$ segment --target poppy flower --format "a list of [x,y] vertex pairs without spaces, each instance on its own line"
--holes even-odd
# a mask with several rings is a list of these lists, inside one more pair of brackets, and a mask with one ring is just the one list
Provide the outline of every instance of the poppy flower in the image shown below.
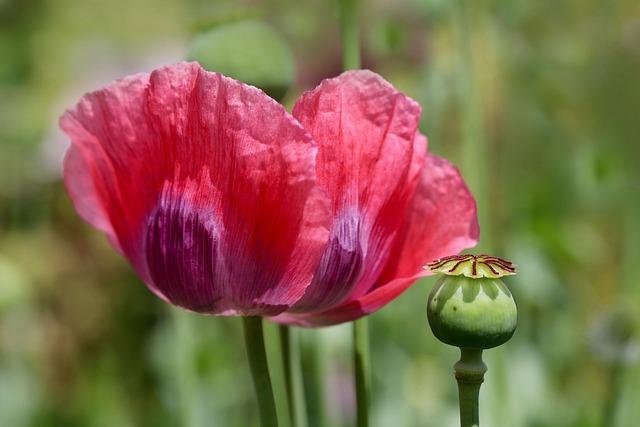
[[61,126],[73,141],[65,156],[63,171],[65,185],[78,213],[89,223],[105,232],[112,244],[126,256],[147,286],[162,299],[192,311],[222,315],[268,315],[282,312],[301,298],[311,278],[326,241],[326,221],[324,211],[314,206],[316,145],[301,125],[276,102],[257,89],[218,74],[206,72],[196,63],[182,63],[145,74],[133,75],[83,97],[76,107],[62,115]]
[[129,261],[147,286],[160,298],[191,311],[215,315],[250,315],[273,316],[275,321],[311,326],[339,323],[368,314],[388,303],[425,273],[421,265],[475,244],[478,236],[475,203],[457,170],[444,160],[426,153],[426,139],[416,131],[421,108],[373,72],[354,71],[326,81],[298,101],[292,115],[260,90],[219,74],[205,71],[196,63],[180,63],[145,74],[133,75],[87,95],[61,118],[61,126],[73,141],[65,156],[63,171],[65,185],[79,215],[107,235],[110,241]]

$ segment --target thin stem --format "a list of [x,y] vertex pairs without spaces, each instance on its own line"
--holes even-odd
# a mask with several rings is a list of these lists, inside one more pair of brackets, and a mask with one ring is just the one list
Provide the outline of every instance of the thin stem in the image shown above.
[[482,350],[461,348],[461,359],[454,365],[455,375],[458,385],[459,395],[460,417],[461,427],[479,427],[479,393],[481,385],[484,380],[484,374],[488,370],[482,359]]
[[176,371],[175,371],[180,407],[181,427],[192,427],[196,425],[194,414],[194,397],[197,391],[197,378],[193,368],[194,346],[195,346],[191,314],[185,312],[179,309],[171,308],[171,315],[177,345],[175,346],[176,364]]
[[305,336],[310,339],[305,342],[308,345],[300,347],[304,350],[303,357],[303,366],[305,374],[305,392],[308,399],[308,418],[310,427],[329,427],[326,399],[326,385],[324,381],[327,377],[327,367],[328,361],[326,344],[321,329]]
[[616,425],[616,415],[618,406],[622,392],[622,383],[624,368],[622,364],[618,363],[614,363],[611,367],[609,373],[609,383],[608,392],[604,407],[602,425],[604,427],[611,427]]
[[296,331],[285,325],[279,325],[281,351],[284,368],[284,373],[286,390],[290,419],[293,427],[307,427],[306,411],[302,379],[298,337]]
[[488,210],[490,206],[487,185],[488,178],[485,132],[483,126],[483,112],[481,106],[480,89],[475,77],[476,63],[474,59],[472,42],[473,20],[473,13],[474,3],[463,0],[456,0],[451,3],[453,10],[453,21],[457,40],[458,64],[457,68],[458,104],[460,111],[460,124],[462,155],[462,171],[466,181],[478,201],[478,215],[483,235],[481,246],[485,251],[490,251],[492,244],[492,234],[489,229],[491,225],[489,220],[490,216]]
[[289,327],[285,325],[280,325],[279,327],[281,351],[284,368],[285,385],[290,418],[294,423],[296,410],[293,394],[293,382],[291,354],[291,336]]
[[369,345],[368,322],[367,318],[363,318],[353,322],[353,355],[355,378],[357,409],[357,427],[367,427],[369,419],[368,414],[369,395],[370,385],[370,364]]
[[259,317],[243,317],[243,323],[247,355],[257,397],[258,403],[261,427],[278,427],[275,402],[267,361],[262,324],[262,319]]
[[340,21],[343,69],[347,70],[360,68],[359,33],[357,15],[357,4],[358,0],[338,0],[338,9]]
[[[368,414],[369,392],[370,385],[368,320],[364,318],[353,322],[353,355],[357,408],[357,427],[367,427],[369,419]],[[360,55],[358,21],[357,17],[358,11],[357,4],[359,0],[338,0],[338,10],[339,14],[342,44],[342,55],[343,69],[347,70],[360,68],[361,64]]]

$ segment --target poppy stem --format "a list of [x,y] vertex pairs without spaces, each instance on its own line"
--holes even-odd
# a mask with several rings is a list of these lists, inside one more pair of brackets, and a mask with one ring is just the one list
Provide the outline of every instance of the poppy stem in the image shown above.
[[369,368],[370,364],[368,321],[366,317],[353,322],[353,357],[355,377],[355,382],[357,406],[357,427],[367,427],[369,423],[368,411],[370,382],[370,372]]
[[482,359],[482,349],[475,349],[461,348],[461,359],[454,365],[455,375],[458,385],[459,394],[460,422],[461,427],[479,427],[479,393],[481,385],[484,380],[484,374],[488,370]]
[[292,343],[291,332],[288,326],[284,325],[279,325],[279,336],[282,358],[286,392],[290,421],[295,422],[296,415],[295,400],[293,395],[294,391],[292,365]]
[[323,335],[321,331],[315,330],[305,336],[308,338],[305,345],[301,347],[303,351],[302,355],[303,367],[305,374],[305,390],[307,394],[307,398],[309,422],[310,427],[328,427],[329,425],[326,399],[327,393],[325,379],[328,377],[327,372],[327,367],[330,359],[327,355],[326,343]]
[[[370,358],[369,351],[369,344],[368,321],[366,317],[353,322],[353,355],[357,412],[357,427],[368,427],[368,411],[370,380],[369,363]],[[344,70],[361,68],[360,49],[359,45],[358,10],[357,6],[358,0],[338,0],[338,11],[340,19],[342,46],[342,58]]]
[[262,318],[253,316],[243,317],[243,325],[247,355],[257,397],[258,403],[261,427],[278,427],[275,402],[269,371],[267,361],[262,322]]
[[297,427],[307,427],[307,422],[306,411],[301,369],[301,364],[297,331],[285,325],[279,325],[281,351],[284,369],[285,384],[290,418],[292,426]]
[[462,154],[462,171],[466,181],[478,201],[478,217],[483,235],[480,245],[486,250],[490,250],[493,245],[494,235],[489,218],[496,217],[489,211],[491,207],[487,185],[489,175],[487,167],[486,139],[481,102],[480,87],[475,76],[476,62],[474,55],[473,37],[474,13],[475,6],[473,2],[468,2],[461,0],[456,0],[452,2],[453,21],[457,43],[458,60],[457,71],[457,85],[459,89],[457,95],[461,118],[460,123]]
[[176,376],[177,391],[180,401],[181,427],[191,427],[196,425],[195,418],[195,413],[194,398],[197,388],[197,377],[193,368],[193,361],[195,348],[193,325],[191,314],[172,307],[170,310],[176,342],[175,350]]
[[608,375],[608,381],[609,381],[606,399],[605,400],[603,415],[602,426],[616,426],[616,414],[622,392],[622,387],[624,371],[624,366],[620,363],[615,363],[609,368]]
[[338,10],[340,21],[343,69],[347,70],[360,68],[359,32],[357,14],[357,4],[358,0],[338,0]]

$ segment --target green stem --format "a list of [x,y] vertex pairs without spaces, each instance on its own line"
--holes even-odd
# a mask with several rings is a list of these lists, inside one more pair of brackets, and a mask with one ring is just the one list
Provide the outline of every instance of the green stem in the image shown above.
[[313,330],[306,334],[306,346],[300,347],[304,350],[303,357],[303,366],[305,374],[305,392],[308,399],[308,418],[310,427],[328,427],[329,425],[326,401],[326,385],[324,381],[327,377],[327,365],[329,361],[327,356],[327,350],[322,331],[318,330]]
[[369,419],[368,414],[368,410],[370,383],[370,373],[368,321],[366,317],[353,322],[353,357],[355,377],[357,408],[357,427],[367,427]]
[[357,11],[357,4],[358,0],[338,0],[338,9],[340,20],[343,68],[346,70],[360,68],[359,32],[358,28]]
[[296,331],[285,325],[279,325],[281,350],[283,361],[286,391],[290,418],[293,427],[307,427],[306,411],[301,370],[301,364],[298,339]]
[[281,353],[284,367],[283,372],[284,370],[285,384],[290,418],[294,423],[296,410],[294,406],[295,404],[293,394],[293,384],[291,345],[291,332],[288,326],[284,325],[279,325]]
[[491,250],[493,235],[490,229],[489,195],[487,191],[487,182],[488,178],[485,134],[483,126],[483,115],[479,88],[474,75],[476,68],[472,43],[473,19],[473,12],[474,4],[465,0],[456,0],[451,3],[453,10],[453,20],[457,42],[458,63],[457,67],[458,105],[460,112],[460,124],[462,155],[462,171],[467,183],[478,201],[478,215],[483,235],[481,248],[487,252]]
[[459,395],[460,417],[461,427],[479,427],[479,393],[481,385],[484,380],[484,374],[488,370],[482,359],[482,350],[478,349],[473,349],[461,348],[461,359],[454,365],[455,375],[458,385]]
[[622,364],[618,363],[614,363],[611,367],[609,373],[609,386],[606,400],[605,401],[602,425],[604,427],[611,427],[616,425],[616,415],[618,406],[622,392],[622,383],[624,368]]
[[258,403],[261,427],[278,427],[275,402],[268,367],[264,340],[262,322],[261,317],[243,317],[243,323],[247,355],[257,397]]
[[[356,395],[357,407],[357,427],[368,427],[368,409],[370,380],[369,373],[369,348],[368,321],[365,317],[353,322],[353,355]],[[340,21],[343,69],[347,70],[360,68],[361,64],[360,56],[357,0],[338,0],[338,9]]]
[[171,308],[171,315],[173,322],[176,344],[175,348],[176,360],[176,381],[178,388],[178,394],[180,405],[181,427],[192,427],[196,425],[194,414],[194,397],[197,392],[197,378],[193,368],[194,348],[195,345],[191,314],[176,308]]

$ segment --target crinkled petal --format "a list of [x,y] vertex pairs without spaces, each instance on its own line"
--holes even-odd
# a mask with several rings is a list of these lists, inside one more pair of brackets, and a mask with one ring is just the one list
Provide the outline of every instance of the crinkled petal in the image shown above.
[[385,264],[415,188],[418,174],[423,165],[426,148],[426,139],[416,133],[421,110],[416,102],[399,92],[381,77],[370,71],[359,70],[346,72],[336,78],[323,81],[317,88],[304,94],[294,107],[293,114],[311,134],[318,145],[317,172],[318,185],[326,191],[331,201],[332,225],[328,244],[313,281],[302,299],[291,310],[301,312],[329,308],[363,295],[374,285]]
[[67,149],[64,159],[63,166],[63,178],[65,182],[67,190],[79,215],[87,222],[103,232],[112,238],[115,237],[108,215],[99,197],[93,182],[91,171],[80,151],[76,146],[72,145]]
[[270,319],[276,323],[315,328],[316,327],[329,326],[355,320],[375,312],[399,296],[420,278],[425,274],[419,274],[413,277],[396,279],[381,287],[375,289],[366,295],[357,299],[325,311],[314,313],[292,313],[286,312]]
[[410,210],[397,241],[393,256],[388,261],[376,287],[365,295],[334,308],[320,312],[303,314],[285,313],[275,318],[274,321],[305,326],[321,326],[335,324],[356,319],[376,311],[397,297],[420,278],[430,274],[423,266],[432,260],[456,253],[476,245],[479,238],[476,203],[457,169],[444,159],[428,154],[425,166],[412,201]]
[[409,277],[423,271],[423,266],[435,259],[458,253],[464,249],[475,246],[479,239],[479,228],[476,203],[458,169],[445,159],[428,154],[412,203],[410,211],[396,243],[397,247],[380,277],[379,285],[400,277]]
[[309,283],[327,240],[328,207],[323,195],[315,187],[315,144],[307,132],[278,104],[259,90],[218,74],[206,72],[196,63],[182,63],[121,80],[99,91],[87,95],[61,118],[61,126],[73,141],[65,166],[65,183],[79,213],[93,225],[113,235],[119,246],[148,286],[161,297],[190,310],[213,314],[277,314],[300,299]]

